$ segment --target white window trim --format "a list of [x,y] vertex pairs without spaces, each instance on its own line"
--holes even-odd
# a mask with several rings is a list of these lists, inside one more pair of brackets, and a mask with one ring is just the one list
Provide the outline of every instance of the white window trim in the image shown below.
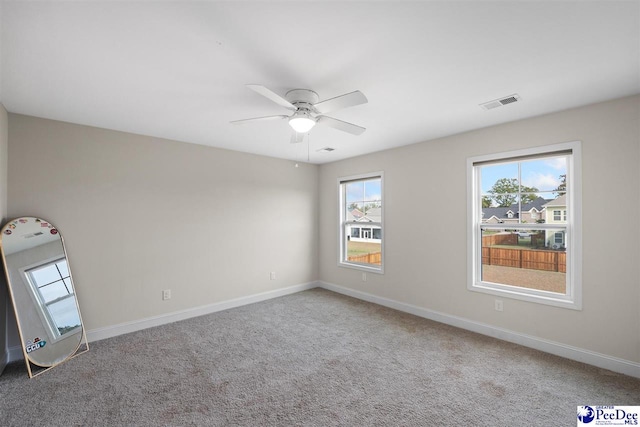
[[[582,310],[582,217],[581,213],[582,199],[582,188],[581,141],[568,142],[513,151],[478,156],[467,159],[467,238],[468,245],[467,290],[509,298],[578,310]],[[559,295],[554,293],[486,282],[477,279],[481,277],[482,255],[479,239],[481,226],[488,225],[474,220],[481,217],[479,213],[481,196],[479,189],[479,173],[474,167],[475,163],[514,159],[521,157],[541,155],[570,150],[573,154],[568,157],[567,174],[569,185],[567,194],[568,204],[571,208],[568,213],[568,223],[563,225],[566,229],[567,263],[567,295]],[[522,228],[527,228],[531,224],[522,224]],[[553,228],[553,224],[545,224],[547,228]],[[518,224],[508,225],[517,229]]]
[[[385,199],[384,192],[385,180],[383,171],[368,173],[343,177],[339,177],[337,181],[338,191],[338,204],[339,208],[338,213],[338,242],[339,246],[338,255],[338,266],[360,270],[377,274],[384,274],[385,258],[385,228],[384,224],[385,218]],[[381,229],[381,263],[380,267],[375,267],[363,264],[349,262],[345,260],[345,239],[344,234],[345,226],[343,222],[343,216],[346,209],[342,183],[346,181],[351,181],[377,178],[381,178],[381,188],[380,188],[382,204],[381,209],[381,216],[382,218],[380,223],[373,222],[368,224],[379,225]]]
[[[51,343],[60,341],[76,334],[82,330],[82,326],[70,332],[62,335],[60,335],[56,329],[52,318],[47,306],[43,301],[38,289],[31,279],[30,271],[59,261],[63,259],[66,260],[66,255],[61,258],[60,256],[51,257],[39,262],[25,266],[19,269],[21,275],[29,291],[29,294],[36,308],[36,310],[47,333],[49,342]],[[75,287],[70,270],[69,275],[73,289],[73,294],[69,294],[76,300]],[[69,267],[67,261],[67,269]]]

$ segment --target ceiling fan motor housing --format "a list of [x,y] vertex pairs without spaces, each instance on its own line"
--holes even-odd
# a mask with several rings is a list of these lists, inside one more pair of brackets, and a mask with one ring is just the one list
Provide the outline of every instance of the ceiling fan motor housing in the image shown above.
[[319,97],[317,93],[311,90],[303,89],[295,89],[287,92],[285,96],[286,100],[297,107],[302,108],[306,108],[312,111],[313,104],[315,104],[319,101]]

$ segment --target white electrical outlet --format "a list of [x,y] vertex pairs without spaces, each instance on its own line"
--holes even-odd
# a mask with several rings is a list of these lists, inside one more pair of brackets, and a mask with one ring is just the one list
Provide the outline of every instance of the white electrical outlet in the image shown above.
[[366,282],[367,280],[367,273],[363,272],[362,275],[362,281]]
[[162,294],[162,298],[163,300],[167,300],[171,299],[171,290],[169,289],[165,290],[163,290]]
[[270,280],[276,280],[276,272],[270,272]]
[[496,299],[495,302],[495,310],[501,312],[503,311],[503,301],[501,300]]

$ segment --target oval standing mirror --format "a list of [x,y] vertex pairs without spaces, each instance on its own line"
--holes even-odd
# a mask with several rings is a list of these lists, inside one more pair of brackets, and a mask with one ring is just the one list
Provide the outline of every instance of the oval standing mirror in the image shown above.
[[10,294],[16,316],[17,324],[29,377],[33,377],[55,366],[76,355],[88,351],[88,345],[76,297],[74,286],[63,240],[59,232],[50,222],[34,217],[21,217],[8,222],[0,231],[0,246]]

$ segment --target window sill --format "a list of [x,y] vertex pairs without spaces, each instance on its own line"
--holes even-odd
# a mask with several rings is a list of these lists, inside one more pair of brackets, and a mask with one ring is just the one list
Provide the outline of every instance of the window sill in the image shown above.
[[353,263],[345,262],[339,262],[337,266],[341,267],[358,270],[371,273],[378,274],[384,274],[384,270],[382,266],[380,267],[373,267],[362,264]]
[[581,302],[576,298],[572,298],[569,296],[543,291],[537,291],[529,292],[528,290],[506,285],[500,285],[484,282],[478,282],[468,286],[468,290],[507,298],[564,308],[575,310],[582,310]]

